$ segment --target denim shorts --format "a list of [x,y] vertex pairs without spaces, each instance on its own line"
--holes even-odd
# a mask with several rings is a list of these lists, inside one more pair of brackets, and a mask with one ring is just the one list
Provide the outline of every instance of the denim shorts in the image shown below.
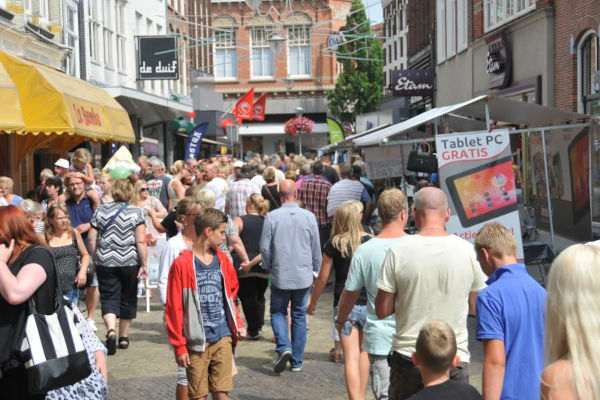
[[[352,329],[355,328],[363,329],[365,325],[366,321],[366,315],[367,305],[355,305],[352,310],[348,316],[348,320],[344,324],[341,330],[342,335],[347,337],[350,336]],[[337,317],[337,306],[335,311],[334,322]]]

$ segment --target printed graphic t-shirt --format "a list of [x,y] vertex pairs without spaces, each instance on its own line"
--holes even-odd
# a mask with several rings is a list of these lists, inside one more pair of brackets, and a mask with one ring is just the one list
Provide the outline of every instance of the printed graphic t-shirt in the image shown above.
[[208,265],[204,264],[194,255],[194,259],[197,289],[206,341],[208,343],[214,343],[226,336],[231,336],[231,331],[227,322],[223,295],[224,291],[220,267],[216,254],[214,254],[212,262]]

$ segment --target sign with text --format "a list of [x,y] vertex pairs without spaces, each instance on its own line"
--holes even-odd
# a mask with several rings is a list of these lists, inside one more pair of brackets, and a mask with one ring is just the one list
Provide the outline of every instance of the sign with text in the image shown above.
[[137,36],[137,80],[175,80],[179,79],[178,45],[176,36]]
[[433,96],[434,92],[434,69],[419,69],[417,70],[394,70],[392,76],[392,92],[394,97],[428,96]]
[[402,150],[402,146],[387,146],[385,147],[371,147],[365,149],[365,161],[366,171],[368,179],[381,179],[404,176],[404,158]]
[[485,223],[499,222],[513,233],[517,246],[517,257],[523,260],[523,251],[518,210],[517,193],[514,175],[508,130],[486,131],[463,134],[444,134],[435,136],[441,187],[448,197],[448,205],[452,213],[446,227],[447,231],[473,243],[477,233]]

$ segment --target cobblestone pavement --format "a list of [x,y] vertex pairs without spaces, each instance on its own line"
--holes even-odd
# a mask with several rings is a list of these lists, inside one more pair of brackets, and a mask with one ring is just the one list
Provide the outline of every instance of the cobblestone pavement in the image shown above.
[[[272,368],[274,357],[274,345],[270,341],[273,335],[269,323],[268,306],[261,341],[244,341],[238,345],[236,362],[239,372],[234,379],[234,390],[231,394],[230,398],[244,400],[325,399],[337,400],[346,398],[343,374],[343,364],[329,361],[329,351],[332,346],[331,332],[332,328],[331,318],[332,290],[328,287],[320,299],[316,313],[310,320],[307,344],[305,352],[303,369],[300,373],[285,371],[279,376],[275,375]],[[138,310],[138,318],[134,321],[130,334],[131,344],[128,350],[117,350],[117,354],[108,358],[109,380],[109,399],[143,400],[174,399],[176,365],[164,332],[162,307],[158,302],[158,294],[154,292],[151,312],[146,313],[144,304],[141,300]],[[481,344],[473,340],[474,319],[469,318],[469,328],[471,340],[470,347],[472,353],[471,382],[476,388],[481,389],[481,369],[482,351]],[[98,309],[96,316],[99,337],[104,338],[105,331]],[[374,399],[368,387],[366,399]]]

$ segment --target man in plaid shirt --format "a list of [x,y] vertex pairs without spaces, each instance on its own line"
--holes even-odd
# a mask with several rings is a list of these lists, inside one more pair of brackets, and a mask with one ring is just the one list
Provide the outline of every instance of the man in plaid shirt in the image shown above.
[[243,164],[239,173],[240,179],[231,184],[226,195],[226,212],[232,219],[236,217],[246,215],[246,204],[247,198],[254,194],[260,194],[261,190],[257,185],[250,181],[253,176],[254,168],[248,164]]
[[327,216],[327,197],[332,186],[330,182],[323,178],[324,167],[321,161],[317,161],[312,164],[312,177],[304,179],[300,188],[299,194],[298,198],[305,203],[306,209],[310,211],[315,215],[319,229],[321,248],[329,238],[331,230],[331,224]]

